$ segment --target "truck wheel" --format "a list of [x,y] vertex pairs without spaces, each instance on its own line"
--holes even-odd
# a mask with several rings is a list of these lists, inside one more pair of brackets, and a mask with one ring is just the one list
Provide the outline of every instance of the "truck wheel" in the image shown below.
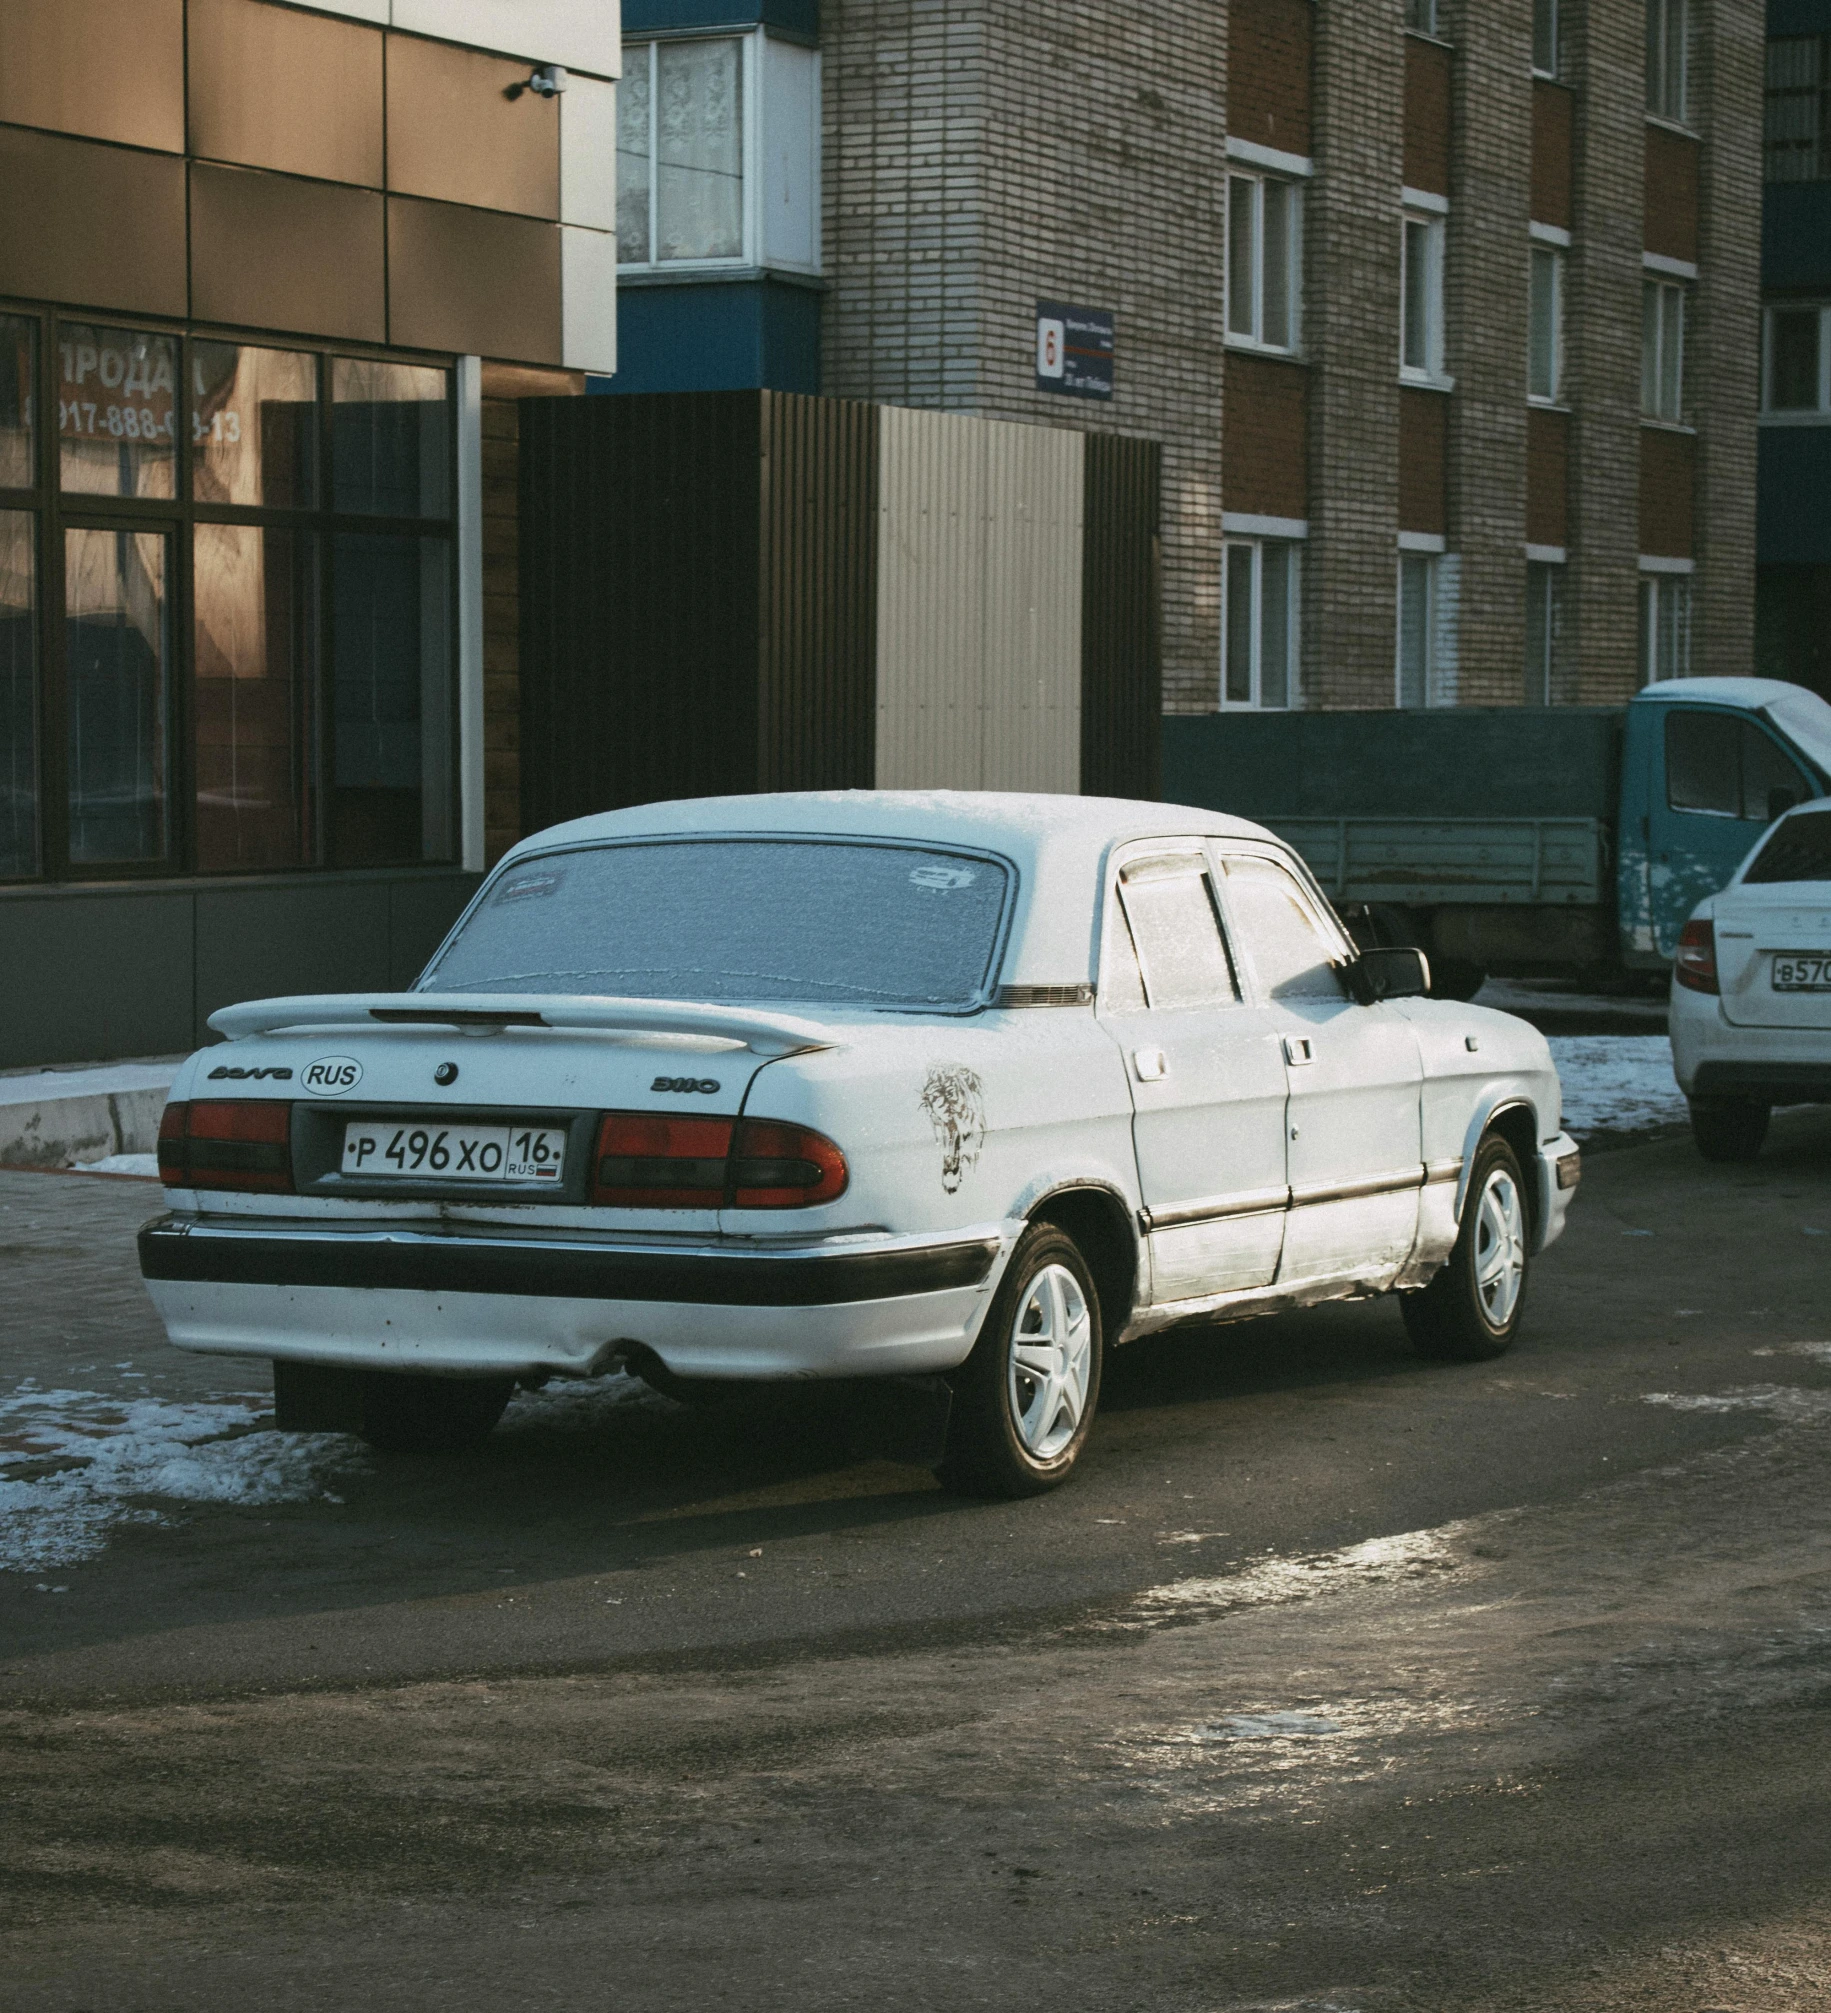
[[1751,1162],[1757,1158],[1769,1129],[1770,1107],[1764,1104],[1732,1099],[1689,1099],[1688,1104],[1694,1142],[1701,1156],[1712,1162]]
[[1053,1225],[1036,1225],[1020,1238],[971,1355],[952,1377],[953,1402],[944,1458],[936,1472],[946,1487],[968,1494],[1014,1499],[1044,1492],[1067,1480],[1081,1454],[1097,1408],[1103,1357],[1101,1308],[1090,1270],[1073,1241]]
[[467,1378],[386,1372],[364,1373],[361,1437],[376,1450],[397,1453],[439,1453],[461,1451],[480,1445],[492,1433],[514,1390],[514,1378]]
[[1488,973],[1471,960],[1430,956],[1431,996],[1462,1001],[1472,1000],[1486,982]]
[[1525,1306],[1529,1257],[1530,1223],[1523,1179],[1513,1149],[1499,1134],[1489,1134],[1478,1149],[1470,1176],[1460,1232],[1449,1262],[1423,1290],[1401,1295],[1401,1309],[1413,1347],[1420,1356],[1435,1360],[1475,1362],[1498,1357],[1512,1345]]

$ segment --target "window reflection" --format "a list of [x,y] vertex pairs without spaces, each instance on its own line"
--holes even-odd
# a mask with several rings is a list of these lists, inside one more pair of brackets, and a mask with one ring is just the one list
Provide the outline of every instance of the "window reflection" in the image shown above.
[[204,871],[291,867],[309,863],[313,850],[309,821],[310,696],[315,636],[315,539],[305,533],[266,527],[198,524],[194,549],[194,721],[197,865]]
[[33,440],[35,328],[32,323],[20,317],[0,316],[0,487],[35,487],[36,473]]
[[24,512],[0,512],[0,878],[34,874],[38,867],[33,519]]
[[448,396],[449,373],[433,368],[340,358],[333,363],[333,449],[335,508],[348,513],[442,518],[450,512],[451,419]]
[[452,818],[450,547],[444,540],[346,533],[336,539],[333,576],[332,769],[329,798],[331,861],[340,867],[450,858]]
[[71,859],[80,863],[154,861],[165,854],[166,717],[170,651],[168,601],[169,547],[165,534],[71,529],[65,533],[65,640],[69,766]]
[[316,445],[317,366],[313,355],[199,340],[192,346],[191,431],[193,450],[193,493],[199,502],[275,508],[306,508],[314,502]]
[[61,483],[66,491],[121,497],[170,498],[175,494],[176,396],[176,338],[143,332],[66,323],[59,327],[59,424]]

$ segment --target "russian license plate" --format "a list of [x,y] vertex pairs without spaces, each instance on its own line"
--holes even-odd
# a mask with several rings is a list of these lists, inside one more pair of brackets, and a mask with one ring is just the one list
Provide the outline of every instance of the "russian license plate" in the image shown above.
[[1771,984],[1774,991],[1812,992],[1831,991],[1831,953],[1776,953],[1773,957]]
[[345,1126],[341,1173],[366,1179],[405,1179],[487,1183],[534,1182],[558,1185],[563,1178],[567,1130],[529,1126],[411,1125],[352,1121]]

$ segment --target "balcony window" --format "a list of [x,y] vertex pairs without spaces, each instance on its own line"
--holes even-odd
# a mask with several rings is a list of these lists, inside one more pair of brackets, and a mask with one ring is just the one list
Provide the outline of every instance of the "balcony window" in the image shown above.
[[1686,289],[1683,285],[1647,279],[1643,283],[1642,416],[1674,423],[1682,422],[1684,411],[1684,368]]
[[1689,33],[1688,0],[1645,0],[1646,107],[1651,115],[1684,124],[1688,115],[1688,79]]
[[1445,375],[1444,276],[1445,221],[1441,216],[1407,213],[1401,223],[1401,374],[1409,379],[1437,383]]
[[1561,396],[1564,362],[1564,254],[1559,250],[1535,244],[1530,250],[1528,365],[1528,395],[1533,401],[1555,404]]
[[1283,710],[1296,703],[1299,621],[1299,545],[1292,540],[1229,540],[1225,547],[1223,700],[1226,706]]
[[1298,346],[1301,257],[1300,229],[1301,191],[1297,185],[1277,177],[1235,172],[1228,176],[1227,331],[1230,340],[1289,353]]

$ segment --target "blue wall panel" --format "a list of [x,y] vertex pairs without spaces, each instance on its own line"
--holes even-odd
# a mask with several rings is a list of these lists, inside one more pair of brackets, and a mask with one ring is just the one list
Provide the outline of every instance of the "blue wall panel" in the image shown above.
[[1831,182],[1768,183],[1764,190],[1762,283],[1766,291],[1831,288]]
[[1769,0],[1766,29],[1770,38],[1831,33],[1831,0]]
[[1759,561],[1763,564],[1820,564],[1831,562],[1831,427],[1822,426],[1763,426],[1759,433],[1757,511]]
[[760,280],[753,281],[622,287],[618,294],[618,370],[614,378],[591,378],[587,388],[593,392],[638,393],[764,389],[811,394],[819,392],[820,294],[812,289]]
[[628,39],[657,31],[763,25],[811,37],[818,33],[818,0],[722,0],[654,0],[625,0],[621,17],[623,34]]

